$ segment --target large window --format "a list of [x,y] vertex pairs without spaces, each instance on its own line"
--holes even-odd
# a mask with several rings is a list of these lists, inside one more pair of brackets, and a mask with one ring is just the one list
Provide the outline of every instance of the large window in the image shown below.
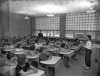
[[[64,29],[65,31],[65,37],[74,38],[75,34],[78,33],[90,34],[94,36],[95,39],[96,24],[95,17],[96,14],[94,13],[87,13],[83,12],[85,13],[76,13],[78,14],[74,13],[70,13],[66,14],[66,19],[63,21],[61,22],[63,22],[62,25],[64,22],[64,26],[66,22],[66,28]],[[60,37],[60,32],[61,34],[60,30],[61,32],[60,26],[63,26],[61,25],[60,24],[61,18],[58,17],[60,16],[55,16],[53,17],[37,17],[36,20],[36,35],[38,34],[40,30],[43,32],[44,36],[55,37]]]
[[91,31],[96,30],[95,25],[94,27],[95,21],[95,14],[93,13],[85,13],[73,14],[69,13],[71,14],[67,14],[66,19],[66,30],[82,30]]
[[40,30],[42,32],[44,36],[53,37],[59,37],[60,36],[59,27],[59,17],[57,16],[53,16],[55,17],[40,17],[36,18],[36,36],[39,32]]
[[96,26],[95,23],[96,25],[95,17],[95,13],[87,13],[83,12],[85,13],[78,13],[76,14],[72,13],[74,14],[71,13],[67,14],[66,17],[66,36],[65,34],[66,38],[68,35],[73,36],[77,33],[79,33],[90,34],[94,36],[93,39],[95,36],[94,31],[96,30]]

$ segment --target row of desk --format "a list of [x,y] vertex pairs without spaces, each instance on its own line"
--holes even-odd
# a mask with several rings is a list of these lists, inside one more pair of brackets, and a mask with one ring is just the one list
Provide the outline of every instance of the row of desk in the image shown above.
[[[56,66],[58,66],[60,63],[62,59],[61,57],[57,56],[52,56],[47,60],[43,61],[39,61],[39,63],[44,65],[48,67],[47,70],[48,68],[49,74],[52,74],[49,76],[54,76],[54,74]],[[76,46],[71,49],[57,48],[56,47],[42,46],[43,47],[47,48],[44,50],[52,53],[60,54],[64,55],[71,56],[75,51],[76,50],[79,48]],[[5,51],[10,52],[11,52],[16,55],[26,54],[27,59],[33,59],[33,60],[37,58],[39,58],[40,54],[39,53],[32,55],[27,55],[27,53],[31,50],[25,50],[21,48],[13,48],[7,49],[6,47]],[[40,76],[44,75],[45,72],[41,70],[37,70],[39,71],[37,73],[33,73],[29,74],[30,70],[29,72],[21,72],[23,76]]]

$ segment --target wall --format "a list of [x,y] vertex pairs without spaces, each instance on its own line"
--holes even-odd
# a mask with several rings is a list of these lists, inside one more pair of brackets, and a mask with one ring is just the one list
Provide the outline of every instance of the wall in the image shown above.
[[14,14],[10,13],[9,16],[9,32],[6,32],[6,37],[7,35],[11,37],[16,36],[22,37],[27,35],[30,34],[30,24],[31,26],[29,18],[28,20],[24,19],[25,16],[23,15]]
[[[10,4],[6,4],[4,8],[2,6],[3,2],[8,1],[10,0],[0,0],[0,38],[3,37],[7,36],[11,37],[16,36],[24,36],[30,34],[30,24],[31,26],[30,22],[30,18],[29,20],[25,20],[24,17],[26,16],[23,15],[13,14],[9,12],[9,8],[10,10],[9,5]],[[2,9],[7,8],[5,11]]]
[[[8,32],[9,27],[8,23],[9,25],[9,12],[4,12],[3,13],[2,8],[0,8],[0,33],[0,38],[3,38],[6,32]],[[0,7],[1,7],[2,3],[5,1],[9,1],[7,0],[0,0]],[[8,8],[8,5],[6,5],[6,8]]]

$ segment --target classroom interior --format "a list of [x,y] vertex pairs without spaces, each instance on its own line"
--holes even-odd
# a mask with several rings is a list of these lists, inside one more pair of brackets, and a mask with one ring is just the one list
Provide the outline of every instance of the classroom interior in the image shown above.
[[[100,76],[100,0],[0,0],[0,76]],[[88,40],[87,35],[91,35],[91,43],[92,43],[91,47],[91,51],[92,51],[90,59],[91,61],[91,65],[90,69],[86,69],[85,67],[86,63],[85,59],[86,57],[86,51],[84,47],[84,46]]]

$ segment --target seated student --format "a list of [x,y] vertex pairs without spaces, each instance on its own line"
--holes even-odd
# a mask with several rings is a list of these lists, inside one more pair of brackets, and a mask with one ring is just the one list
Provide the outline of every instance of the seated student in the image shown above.
[[35,44],[35,49],[40,49],[43,45],[40,43],[35,43],[34,46]]
[[78,46],[80,44],[80,40],[76,38],[73,43],[74,46]]
[[21,55],[17,56],[18,60],[17,61],[18,63],[16,67],[16,76],[20,76],[20,72],[22,69],[26,61],[26,56],[24,55]]
[[21,44],[18,44],[14,47],[19,48],[20,48]]
[[[52,54],[47,51],[40,51],[39,61],[43,61],[48,60],[51,56],[52,58]],[[40,62],[40,67],[45,68],[43,69],[47,69],[46,65],[45,65],[41,63]]]
[[[69,57],[66,55],[59,55],[62,56],[64,66],[68,68],[70,67],[69,62]],[[65,42],[64,44],[63,42],[61,45],[61,50],[65,50],[66,46]]]
[[4,67],[6,64],[6,60],[7,60],[5,55],[1,54],[0,55],[0,76],[7,76],[5,74]]
[[35,50],[35,44],[33,44],[30,46],[30,50]]
[[31,44],[30,43],[30,40],[27,40],[27,45]]
[[78,51],[75,51],[71,58],[74,60],[77,60],[77,58],[76,58],[78,54],[80,54],[81,49],[80,49],[81,44],[80,46],[80,41],[77,39],[76,38],[73,44],[73,46],[78,46],[80,48],[78,49],[76,50]]
[[65,48],[66,44],[64,43],[62,43],[61,46],[61,48]]
[[33,67],[26,58],[25,55],[21,56],[23,55],[19,56],[18,57],[18,63],[16,69],[16,76],[21,76],[21,71],[24,71],[25,72],[29,70],[30,69],[34,69],[34,65]]
[[3,50],[6,50],[3,48],[0,49],[2,55],[3,54],[7,54],[7,52]]
[[1,54],[0,55],[0,67],[1,67],[5,65],[6,65],[6,61],[7,59],[5,55]]
[[37,50],[40,54],[39,59],[41,60],[39,61],[47,60],[51,55],[48,51],[44,50],[45,49],[41,47],[41,48]]

